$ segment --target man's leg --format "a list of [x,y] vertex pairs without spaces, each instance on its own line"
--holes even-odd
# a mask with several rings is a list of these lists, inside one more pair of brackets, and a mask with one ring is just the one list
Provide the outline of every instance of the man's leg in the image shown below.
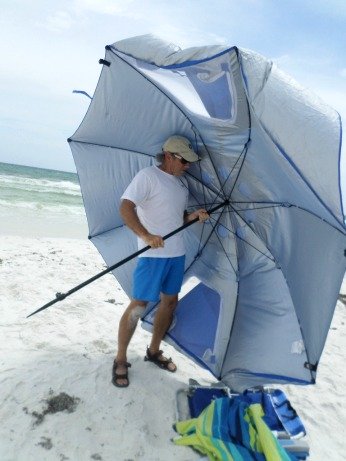
[[[118,351],[116,357],[117,366],[115,370],[117,374],[125,374],[127,371],[127,367],[124,365],[127,361],[127,349],[131,339],[135,331],[138,321],[145,309],[147,303],[146,301],[132,300],[122,316],[119,324],[118,335]],[[116,381],[120,385],[127,385],[127,380],[120,378]]]
[[[172,323],[174,311],[177,305],[178,301],[178,295],[168,295],[161,293],[161,300],[155,316],[153,328],[153,333],[151,342],[149,348],[150,353],[153,354],[157,353],[159,350],[161,341]],[[175,371],[177,367],[172,361],[168,365],[168,369],[171,371]],[[168,361],[163,355],[159,356],[159,360]]]

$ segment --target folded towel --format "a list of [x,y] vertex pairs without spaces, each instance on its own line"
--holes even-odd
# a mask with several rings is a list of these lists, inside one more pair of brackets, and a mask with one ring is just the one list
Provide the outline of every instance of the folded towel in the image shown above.
[[297,459],[294,455],[290,455],[283,449],[266,424],[263,419],[264,413],[261,404],[250,404],[243,399],[231,398],[225,398],[215,399],[198,417],[175,423],[175,429],[182,436],[173,440],[178,445],[190,446],[206,456],[212,461],[290,461]]

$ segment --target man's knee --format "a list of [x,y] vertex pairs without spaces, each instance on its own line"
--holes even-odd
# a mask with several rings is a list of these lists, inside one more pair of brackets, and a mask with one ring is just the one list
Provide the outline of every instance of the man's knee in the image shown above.
[[132,300],[129,307],[130,311],[129,316],[131,323],[136,324],[143,314],[147,305],[147,302],[135,300]]

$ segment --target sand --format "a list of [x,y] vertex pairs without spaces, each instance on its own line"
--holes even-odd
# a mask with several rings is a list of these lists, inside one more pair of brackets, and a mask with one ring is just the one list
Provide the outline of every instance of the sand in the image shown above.
[[[149,341],[149,334],[139,327],[130,346],[128,359],[132,364],[130,371],[130,386],[126,389],[117,389],[111,383],[111,369],[115,351],[118,321],[129,300],[112,275],[108,275],[41,313],[26,320],[27,315],[53,298],[56,292],[64,292],[105,268],[104,262],[88,239],[30,238],[0,235],[0,324],[1,340],[0,361],[1,416],[0,435],[0,461],[56,460],[151,461],[194,461],[200,457],[189,448],[175,446],[170,440],[175,435],[172,426],[176,419],[176,392],[193,378],[204,384],[213,383],[215,378],[168,345],[164,345],[165,352],[175,360],[179,370],[174,374],[167,373],[142,360]],[[343,425],[346,420],[346,373],[344,368],[346,345],[346,305],[339,299],[326,345],[321,361],[316,385],[305,387],[283,386],[307,427],[312,461],[343,460],[346,447]],[[341,291],[346,296],[346,281]]]

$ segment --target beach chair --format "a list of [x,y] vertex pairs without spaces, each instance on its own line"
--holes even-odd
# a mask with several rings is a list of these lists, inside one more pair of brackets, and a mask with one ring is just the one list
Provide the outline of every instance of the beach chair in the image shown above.
[[[304,425],[299,416],[290,403],[283,391],[279,389],[265,388],[257,388],[246,391],[242,394],[232,392],[229,388],[222,383],[216,383],[210,386],[202,386],[196,380],[190,379],[188,386],[178,390],[176,395],[177,413],[177,421],[183,421],[192,418],[197,418],[202,412],[213,400],[225,397],[232,399],[241,399],[245,398],[248,402],[261,404],[264,412],[263,419],[274,435],[282,447],[290,454],[299,460],[306,460],[309,455],[309,446],[304,437],[306,433]],[[208,459],[204,457],[198,459]]]

